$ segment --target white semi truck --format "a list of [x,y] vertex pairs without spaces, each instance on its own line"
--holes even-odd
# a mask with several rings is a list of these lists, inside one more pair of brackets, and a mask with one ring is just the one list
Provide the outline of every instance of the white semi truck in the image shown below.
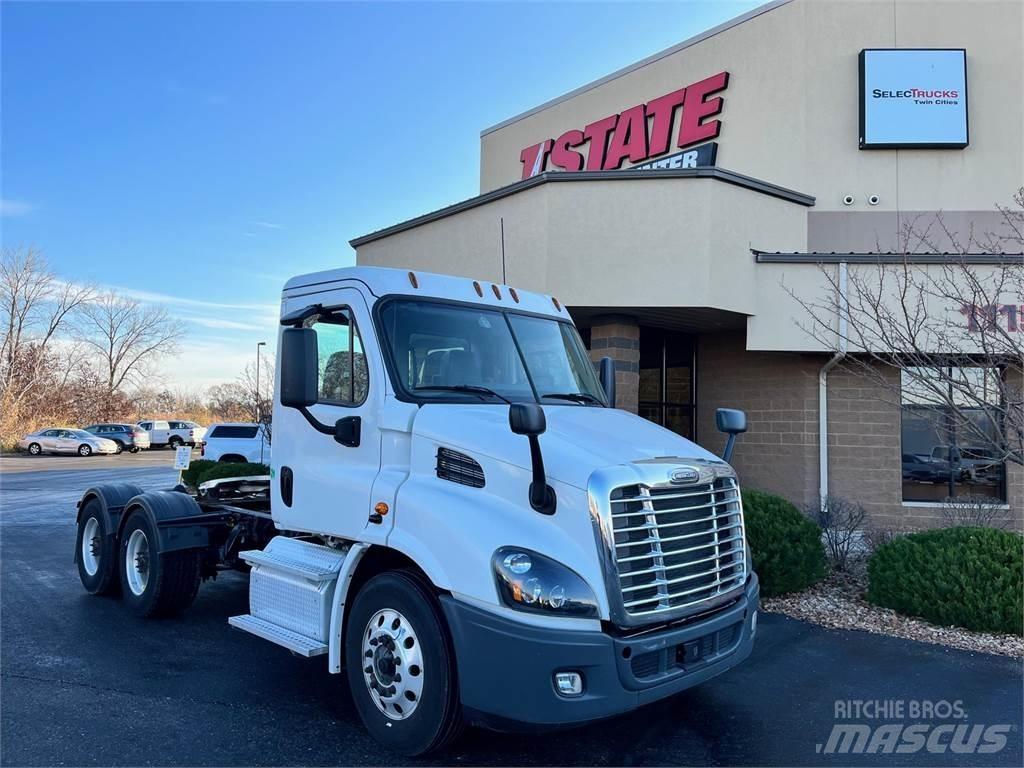
[[346,672],[353,700],[366,726],[379,741],[409,756],[441,748],[468,722],[499,728],[572,724],[620,714],[702,682],[742,662],[753,649],[759,590],[746,541],[738,482],[728,460],[736,434],[746,429],[743,412],[721,409],[717,426],[730,435],[724,459],[636,415],[614,408],[613,361],[602,359],[598,376],[565,308],[553,297],[463,278],[379,268],[348,268],[300,276],[287,281],[282,297],[270,476],[211,481],[199,489],[144,492],[128,483],[91,487],[79,502],[76,559],[84,588],[92,594],[120,593],[128,609],[142,616],[180,613],[192,603],[202,581],[229,567],[249,572],[250,613],[228,618],[231,625],[306,657],[325,655],[329,673]]

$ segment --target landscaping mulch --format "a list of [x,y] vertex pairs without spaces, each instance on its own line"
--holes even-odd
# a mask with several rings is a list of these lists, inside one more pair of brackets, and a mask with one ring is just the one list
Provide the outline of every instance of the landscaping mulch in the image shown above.
[[1016,635],[978,632],[956,627],[941,627],[922,620],[901,615],[892,610],[872,605],[866,601],[867,578],[865,561],[859,560],[848,565],[846,572],[834,571],[817,584],[803,591],[782,596],[762,599],[762,609],[830,628],[862,631],[924,642],[970,651],[1024,658],[1024,638]]

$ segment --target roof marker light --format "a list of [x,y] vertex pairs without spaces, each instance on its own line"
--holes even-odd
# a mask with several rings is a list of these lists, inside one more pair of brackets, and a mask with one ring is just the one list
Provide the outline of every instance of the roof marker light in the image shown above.
[[473,281],[473,286],[478,296],[482,298],[484,294],[482,289],[478,281]]
[[411,284],[414,289],[418,289],[419,285],[418,286],[418,281],[416,275],[411,271],[408,272],[408,277]]
[[497,299],[501,300],[501,294],[499,289],[497,285],[493,284],[492,285],[492,290],[494,294]]
[[509,292],[511,296],[515,303],[519,303],[520,300],[516,291],[514,288],[509,288]]
[[561,311],[561,306],[559,302],[556,298],[552,296],[552,302],[557,311]]

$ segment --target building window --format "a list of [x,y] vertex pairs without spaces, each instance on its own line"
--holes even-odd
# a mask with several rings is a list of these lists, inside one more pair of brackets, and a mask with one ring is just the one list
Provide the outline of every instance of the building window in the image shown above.
[[997,449],[999,432],[1002,428],[999,404],[1001,372],[994,368],[950,368],[938,369],[915,368],[904,370],[901,377],[902,405],[901,434],[903,501],[939,501],[950,497],[970,495],[992,497],[994,501],[1006,501],[1005,465]]
[[368,389],[368,369],[359,334],[348,308],[341,308],[315,318],[306,325],[316,331],[318,351],[318,402],[337,405],[352,406],[365,402]]
[[639,334],[640,357],[639,370],[639,395],[638,414],[689,439],[695,439],[695,345],[692,336],[676,332],[641,326]]

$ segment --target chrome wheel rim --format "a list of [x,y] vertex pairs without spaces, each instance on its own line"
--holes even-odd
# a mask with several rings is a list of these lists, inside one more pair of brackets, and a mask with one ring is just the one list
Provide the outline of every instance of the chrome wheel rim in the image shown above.
[[29,448],[29,453],[32,455],[37,455],[41,453],[41,447],[35,444],[31,444]]
[[149,551],[148,540],[145,533],[141,530],[136,529],[132,533],[126,546],[125,563],[126,576],[129,588],[134,595],[141,596],[145,591],[148,583],[149,573]]
[[78,453],[82,456],[87,456],[91,454],[91,449],[87,446],[80,446]]
[[384,715],[393,720],[404,720],[414,713],[422,696],[424,673],[419,640],[413,627],[401,613],[392,609],[383,609],[375,613],[369,620],[363,633],[362,652],[364,681],[375,705]]
[[100,527],[96,518],[90,517],[84,526],[80,553],[81,561],[86,572],[89,576],[93,576],[99,571],[101,539]]

